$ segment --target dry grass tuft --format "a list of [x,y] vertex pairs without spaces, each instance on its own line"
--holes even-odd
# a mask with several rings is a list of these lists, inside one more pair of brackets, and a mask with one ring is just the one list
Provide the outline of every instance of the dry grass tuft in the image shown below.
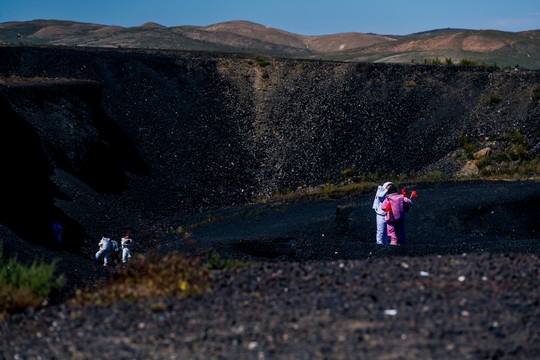
[[146,256],[140,255],[128,263],[116,273],[111,273],[110,278],[95,291],[88,288],[77,291],[72,303],[82,305],[92,304],[113,303],[119,301],[125,301],[136,302],[143,299],[198,295],[206,293],[210,272],[201,259],[189,257],[175,252],[162,258],[153,252]]

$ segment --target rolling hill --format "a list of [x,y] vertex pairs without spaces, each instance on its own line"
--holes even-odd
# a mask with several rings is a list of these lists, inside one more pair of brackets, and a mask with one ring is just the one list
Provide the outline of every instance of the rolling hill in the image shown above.
[[540,29],[515,33],[491,30],[446,29],[432,30],[404,36],[370,34],[353,32],[318,36],[307,36],[292,33],[247,21],[231,21],[205,26],[182,26],[166,27],[152,22],[134,27],[125,27],[56,20],[34,20],[25,22],[8,22],[0,24],[0,43],[8,44],[130,48],[166,49],[249,53],[273,56],[357,62],[416,63],[448,62],[457,63],[462,59],[504,67],[517,65],[528,68],[540,68]]

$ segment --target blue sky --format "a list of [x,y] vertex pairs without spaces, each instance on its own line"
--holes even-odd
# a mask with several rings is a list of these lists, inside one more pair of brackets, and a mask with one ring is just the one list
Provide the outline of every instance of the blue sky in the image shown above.
[[440,1],[434,0],[423,1],[407,0],[270,0],[266,1],[248,0],[57,0],[2,0],[0,7],[0,22],[47,19],[70,20],[108,25],[118,25],[126,27],[137,26],[147,22],[154,22],[167,26],[192,25],[202,26],[232,20],[245,20],[303,35],[322,35],[346,32],[356,32],[401,35],[442,28],[493,29],[507,31],[540,30],[540,0],[465,0]]

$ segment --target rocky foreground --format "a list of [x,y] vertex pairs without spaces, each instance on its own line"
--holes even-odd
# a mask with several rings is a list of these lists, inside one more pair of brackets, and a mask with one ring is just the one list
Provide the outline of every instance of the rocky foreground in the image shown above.
[[[7,317],[0,323],[0,359],[78,358],[153,359],[346,359],[365,358],[390,359],[531,359],[540,357],[540,245],[537,220],[539,188],[536,182],[458,182],[413,185],[420,194],[407,218],[409,245],[397,247],[374,245],[374,222],[370,194],[332,200],[301,200],[234,208],[214,214],[222,219],[192,230],[191,239],[203,248],[239,258],[250,255],[250,268],[213,270],[208,294],[189,298],[154,299],[139,303],[69,307],[68,302]],[[80,285],[81,280],[101,276],[103,268],[86,259],[60,251],[59,271],[67,275],[70,290]],[[355,203],[347,233],[336,225],[336,206]],[[170,233],[161,240],[179,250],[188,245],[179,234]],[[6,250],[28,253],[28,248],[15,249],[13,241]]]
[[539,256],[532,254],[464,254],[448,256],[401,257],[325,262],[283,263],[255,263],[250,268],[214,271],[209,294],[190,298],[156,299],[142,303],[125,303],[74,308],[62,305],[7,318],[1,325],[0,349],[3,359],[79,358],[128,359],[337,359],[369,358],[388,359],[479,359],[536,358],[540,357]]

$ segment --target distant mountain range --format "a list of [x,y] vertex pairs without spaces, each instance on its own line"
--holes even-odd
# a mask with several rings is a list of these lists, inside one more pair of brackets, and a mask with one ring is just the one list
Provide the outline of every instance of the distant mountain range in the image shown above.
[[304,36],[246,21],[230,21],[207,26],[183,26],[167,27],[154,23],[148,23],[135,27],[123,27],[55,20],[32,20],[34,21],[0,23],[0,43],[20,45],[51,45],[97,47],[192,50],[216,52],[235,52],[287,57],[358,62],[421,63],[459,63],[461,59],[504,67],[517,65],[528,68],[540,68],[540,30],[509,32],[491,30],[443,29],[427,31],[404,36],[357,33],[345,33],[317,36]]

